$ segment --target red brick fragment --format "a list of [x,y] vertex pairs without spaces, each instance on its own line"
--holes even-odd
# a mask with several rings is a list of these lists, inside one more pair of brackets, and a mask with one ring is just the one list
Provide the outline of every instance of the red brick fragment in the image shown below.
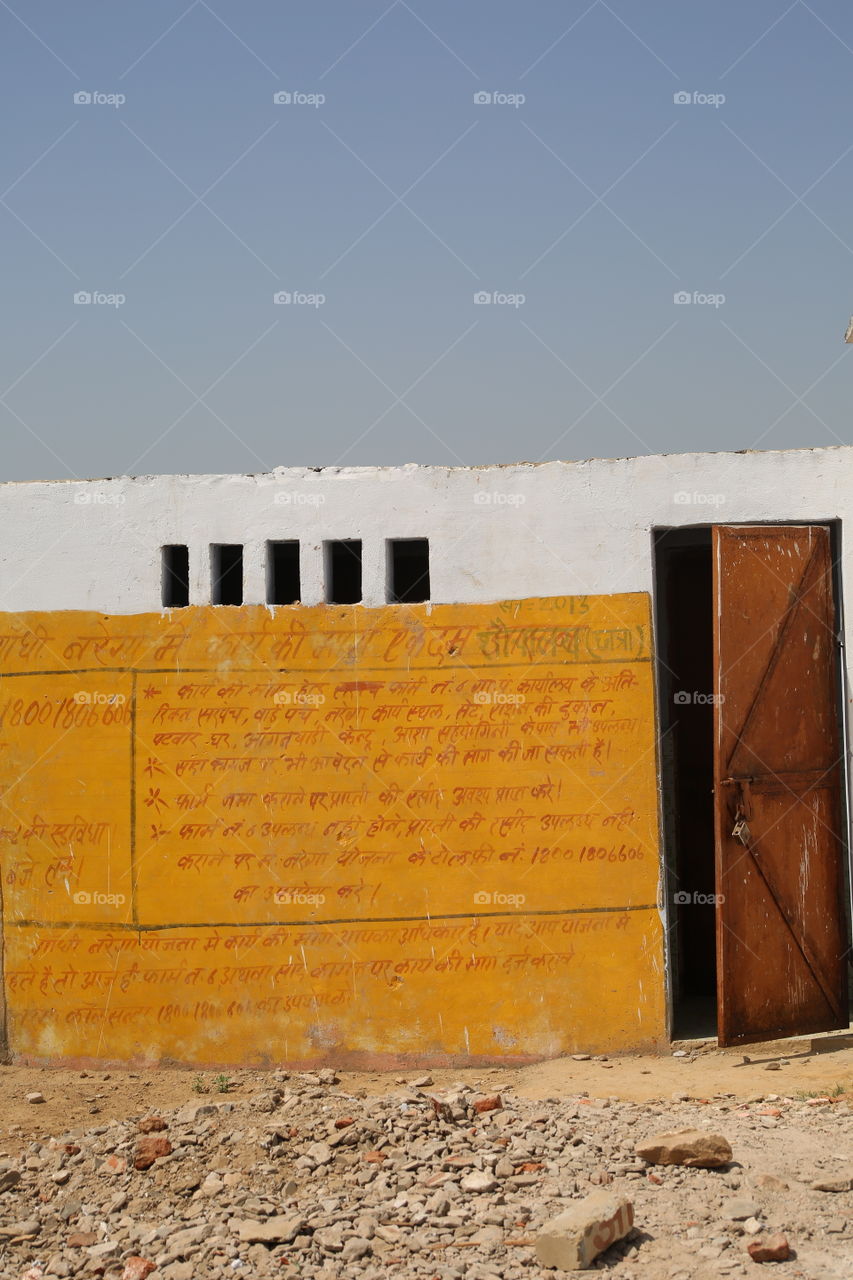
[[787,1261],[790,1257],[790,1247],[785,1236],[777,1232],[763,1239],[754,1241],[747,1246],[747,1250],[751,1258],[757,1263]]
[[346,1117],[340,1117],[334,1121],[334,1125],[335,1129],[340,1130],[344,1129],[350,1126],[354,1123],[354,1119],[348,1116]]
[[491,1111],[503,1109],[502,1097],[498,1094],[495,1094],[474,1102],[473,1107],[474,1111],[478,1114],[486,1113]]
[[156,1269],[155,1264],[147,1259],[137,1255],[134,1255],[127,1258],[122,1275],[121,1280],[143,1280]]
[[161,1116],[153,1115],[141,1119],[138,1123],[138,1130],[142,1135],[164,1130],[168,1127],[167,1123]]
[[171,1153],[173,1148],[168,1138],[153,1135],[140,1138],[137,1143],[134,1161],[134,1169],[143,1170],[150,1168],[156,1160]]

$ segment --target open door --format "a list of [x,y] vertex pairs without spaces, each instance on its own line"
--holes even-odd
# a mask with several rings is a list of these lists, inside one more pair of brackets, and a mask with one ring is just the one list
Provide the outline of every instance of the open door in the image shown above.
[[717,920],[718,1039],[721,1046],[834,1029],[848,1026],[845,924],[843,902],[842,750],[840,744],[836,635],[829,530],[823,526],[715,527],[713,531],[714,661],[714,772]]

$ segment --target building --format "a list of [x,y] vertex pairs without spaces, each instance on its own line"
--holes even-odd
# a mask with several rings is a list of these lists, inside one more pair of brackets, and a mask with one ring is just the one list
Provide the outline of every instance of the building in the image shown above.
[[723,1044],[848,1026],[849,818],[844,644],[845,524],[853,518],[853,447],[779,452],[664,456],[515,466],[285,469],[262,475],[149,477],[0,485],[2,810],[3,982],[6,1050],[15,1060],[178,1062],[199,1064],[516,1062],[565,1053],[660,1048],[675,1034],[717,1034]]

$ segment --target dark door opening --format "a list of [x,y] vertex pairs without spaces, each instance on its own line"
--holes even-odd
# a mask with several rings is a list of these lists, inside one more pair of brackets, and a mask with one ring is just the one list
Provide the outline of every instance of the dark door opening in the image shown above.
[[713,584],[710,527],[666,530],[655,535],[657,661],[665,862],[665,880],[673,1039],[716,1036],[715,852],[713,748],[714,732]]

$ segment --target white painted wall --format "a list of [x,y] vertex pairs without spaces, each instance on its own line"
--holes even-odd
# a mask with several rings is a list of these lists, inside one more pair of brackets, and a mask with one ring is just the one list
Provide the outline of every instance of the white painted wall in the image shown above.
[[[0,484],[0,611],[91,609],[113,614],[160,610],[161,546],[172,542],[190,546],[191,604],[210,600],[209,545],[215,542],[244,544],[244,602],[261,604],[265,598],[265,544],[268,539],[300,539],[303,604],[324,600],[323,539],[362,538],[364,605],[378,605],[386,601],[386,538],[427,537],[430,543],[431,596],[435,602],[479,602],[535,596],[651,591],[653,586],[652,529],[707,523],[843,521],[842,549],[853,517],[853,446],[771,452],[692,454],[472,468],[426,467],[283,469],[262,475],[141,477],[82,482]],[[847,607],[847,653],[853,652],[853,608]],[[841,583],[853,580],[844,556]]]
[[430,540],[432,597],[437,602],[478,602],[527,596],[650,590],[652,585],[651,529],[658,527],[701,523],[847,519],[853,515],[853,447],[776,452],[665,455],[628,459],[465,468],[429,467],[282,469],[263,475],[141,477],[82,482],[11,483],[0,485],[0,611],[86,608],[117,614],[160,609],[160,547],[167,543],[185,543],[190,547],[191,603],[209,602],[209,544],[215,542],[243,543],[245,603],[263,603],[265,594],[264,552],[266,539],[295,538],[302,543],[303,603],[324,600],[322,539],[361,537],[364,551],[364,604],[385,602],[385,538],[426,537]]

